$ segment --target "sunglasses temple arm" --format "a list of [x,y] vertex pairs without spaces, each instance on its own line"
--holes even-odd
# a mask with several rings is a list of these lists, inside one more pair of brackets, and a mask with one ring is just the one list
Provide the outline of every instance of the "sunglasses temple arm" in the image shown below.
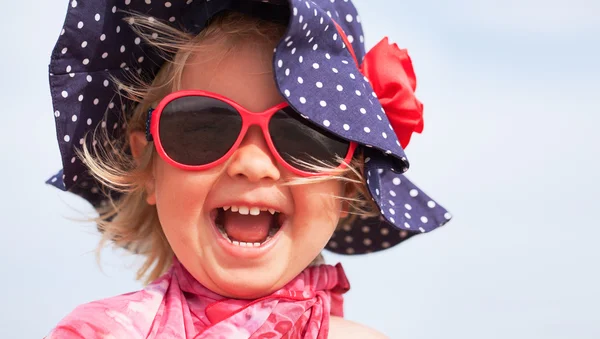
[[149,108],[147,116],[146,125],[146,140],[149,141],[153,141],[153,137],[150,130],[151,124],[152,114],[154,110],[153,108]]

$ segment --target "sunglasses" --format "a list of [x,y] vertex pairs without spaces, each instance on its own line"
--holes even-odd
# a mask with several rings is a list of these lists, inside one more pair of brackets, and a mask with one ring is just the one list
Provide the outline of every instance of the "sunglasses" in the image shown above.
[[[218,94],[199,90],[186,90],[172,93],[163,98],[155,109],[149,109],[146,127],[146,139],[154,142],[157,152],[167,163],[185,170],[205,170],[222,164],[233,155],[243,140],[250,126],[256,125],[260,127],[270,151],[282,166],[299,176],[313,176],[327,173],[313,171],[310,165],[326,166],[336,170],[343,169],[351,160],[357,146],[355,142],[348,141],[310,123],[286,103],[279,104],[262,112],[252,112],[231,100]],[[339,163],[340,157],[345,162]]]

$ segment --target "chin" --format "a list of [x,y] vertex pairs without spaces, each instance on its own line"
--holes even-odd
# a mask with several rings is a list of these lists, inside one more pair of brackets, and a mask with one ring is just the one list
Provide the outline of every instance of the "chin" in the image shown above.
[[285,286],[295,275],[290,276],[290,272],[286,265],[270,265],[266,266],[258,265],[245,267],[227,268],[215,273],[217,276],[211,277],[216,287],[220,291],[214,291],[224,296],[241,299],[254,299],[266,296]]

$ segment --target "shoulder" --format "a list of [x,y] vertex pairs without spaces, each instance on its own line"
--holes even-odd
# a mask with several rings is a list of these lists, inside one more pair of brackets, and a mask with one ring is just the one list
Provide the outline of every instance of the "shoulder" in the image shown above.
[[54,329],[48,334],[47,339],[62,338],[140,338],[146,335],[162,302],[164,294],[154,288],[142,290],[96,301],[80,305],[60,321]]
[[390,338],[381,333],[375,330],[360,324],[335,316],[330,316],[330,324],[329,337],[330,339],[345,338],[355,338],[384,339],[388,339]]

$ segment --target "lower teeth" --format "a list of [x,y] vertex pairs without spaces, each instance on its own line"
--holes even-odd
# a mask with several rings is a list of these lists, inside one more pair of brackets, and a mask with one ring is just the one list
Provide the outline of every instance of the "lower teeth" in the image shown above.
[[269,240],[276,234],[277,230],[271,228],[267,237],[264,241],[260,242],[245,242],[233,240],[231,240],[225,231],[223,226],[217,224],[217,228],[223,237],[231,243],[242,247],[259,247],[263,244],[267,242]]

